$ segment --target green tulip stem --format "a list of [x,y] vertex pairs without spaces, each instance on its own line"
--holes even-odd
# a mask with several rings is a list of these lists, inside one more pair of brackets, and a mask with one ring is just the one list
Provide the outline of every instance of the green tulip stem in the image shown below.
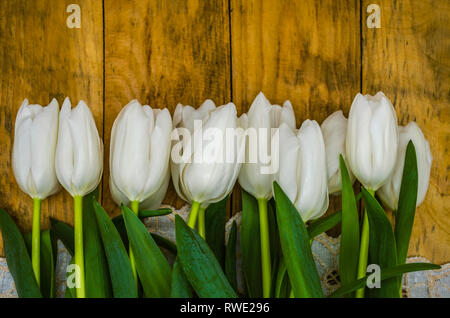
[[[136,267],[136,263],[135,259],[131,246],[131,242],[129,242],[129,255],[132,272],[136,284],[136,288],[138,288],[138,280]],[[130,204],[131,209],[137,217],[138,215],[139,217],[139,201],[131,201]]]
[[[357,280],[366,276],[369,247],[369,224],[367,212],[367,209],[365,209],[364,213],[362,229],[360,245],[360,251],[359,258],[357,276]],[[356,291],[356,298],[364,298],[364,294],[365,286]],[[374,191],[368,189],[368,192],[374,197]]]
[[32,266],[33,270],[38,286],[40,286],[40,226],[41,204],[41,199],[37,198],[33,198],[33,206],[32,229]]
[[260,230],[261,252],[262,278],[263,290],[263,298],[270,298],[271,282],[271,265],[270,250],[269,229],[268,218],[267,203],[267,199],[257,199],[258,203],[260,222]]
[[85,281],[84,260],[84,256],[83,249],[84,251],[83,242],[83,197],[78,195],[74,197],[74,229],[75,259],[75,263],[79,270],[79,288],[76,289],[76,294],[77,298],[85,298]]
[[189,227],[191,227],[193,230],[195,227],[196,223],[200,208],[200,203],[196,201],[193,201],[192,204],[189,216],[188,223],[187,223]]
[[205,208],[200,207],[199,209],[198,222],[198,232],[200,236],[204,239],[205,239],[205,232],[206,234],[205,225]]

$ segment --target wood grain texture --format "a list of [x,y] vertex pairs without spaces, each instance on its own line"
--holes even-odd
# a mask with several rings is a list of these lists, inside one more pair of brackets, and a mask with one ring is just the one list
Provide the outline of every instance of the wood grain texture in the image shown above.
[[417,210],[408,256],[423,256],[439,264],[450,261],[450,183],[449,176],[450,96],[449,92],[450,74],[450,2],[445,0],[430,0],[424,1],[414,0],[396,1],[380,1],[381,13],[381,29],[368,29],[365,24],[367,17],[366,8],[372,1],[363,1],[363,92],[373,94],[381,90],[391,99],[397,112],[399,124],[405,125],[410,121],[416,121],[430,143],[433,159],[429,189],[425,201]]
[[[14,125],[16,114],[24,98],[28,98],[30,103],[36,103],[46,105],[55,97],[61,105],[67,95],[75,106],[81,98],[89,105],[94,115],[98,129],[102,133],[103,97],[102,0],[77,1],[82,10],[81,29],[70,29],[66,27],[66,6],[73,1],[27,0],[16,1],[0,1],[0,141],[0,206],[9,212],[23,231],[30,231],[32,218],[32,200],[18,188],[13,174],[11,160],[14,132]],[[49,215],[65,222],[72,223],[72,197],[63,190],[44,201],[42,205],[42,228],[49,228]],[[0,256],[4,253],[0,246]]]
[[[360,89],[360,42],[359,1],[312,1],[277,0],[259,1],[231,0],[233,99],[241,112],[246,112],[257,94],[262,91],[273,104],[282,104],[287,98],[291,101],[296,113],[297,127],[306,119],[315,119],[319,124],[332,112],[342,108],[347,114],[353,97]],[[240,211],[240,192],[234,190],[233,211]],[[340,199],[334,200],[329,211],[339,209]]]
[[[105,0],[105,76],[106,80],[105,123],[105,150],[109,155],[110,130],[119,111],[131,100],[136,98],[142,103],[158,108],[167,107],[172,113],[178,103],[187,104],[197,107],[207,98],[213,99],[217,105],[229,102],[231,92],[228,0],[205,1],[201,0],[177,1],[151,0],[119,1]],[[103,180],[105,209],[112,214],[121,213],[111,198],[108,185],[109,173],[108,161],[105,161],[105,172]],[[179,207],[184,204],[177,196],[171,184],[164,203]]]

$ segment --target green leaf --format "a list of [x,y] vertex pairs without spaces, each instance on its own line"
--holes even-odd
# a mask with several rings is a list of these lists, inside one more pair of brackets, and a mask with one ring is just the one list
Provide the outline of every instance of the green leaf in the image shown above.
[[345,285],[353,281],[357,278],[357,273],[359,253],[359,242],[360,238],[359,227],[359,216],[356,201],[348,171],[342,155],[340,155],[340,167],[342,183],[342,225],[339,260],[339,274],[342,284]]
[[122,204],[122,213],[128,236],[135,259],[137,272],[146,297],[166,297],[170,296],[171,275],[171,269],[166,259],[147,230],[145,226],[133,212],[127,207]]
[[177,257],[173,266],[172,273],[171,298],[193,298],[193,293],[192,288],[186,276]]
[[225,268],[225,272],[229,282],[235,291],[237,290],[237,286],[236,263],[236,247],[237,233],[237,229],[235,221],[233,221],[231,229],[228,238],[228,243],[226,249]]
[[178,252],[178,258],[182,265],[183,270],[191,285],[194,289],[199,297],[212,297],[216,298],[220,297],[225,298],[237,296],[227,279],[213,253],[206,242],[186,224],[180,216],[176,215],[175,220],[176,237]]
[[240,238],[242,257],[242,268],[247,289],[248,296],[252,298],[262,298],[262,282],[261,255],[260,232],[259,219],[258,204],[256,199],[244,190],[242,188],[242,212],[240,232]]
[[42,297],[42,295],[35,279],[29,254],[22,235],[16,225],[7,212],[0,208],[0,229],[1,229],[4,246],[4,250],[7,262],[8,268],[13,278],[18,295],[22,298]]
[[69,225],[52,218],[50,218],[51,226],[51,231],[57,238],[61,240],[65,247],[72,256],[74,255],[74,232],[73,227],[69,226]]
[[226,212],[226,207],[228,199],[228,195],[227,197],[220,201],[209,205],[205,212],[205,237],[206,241],[216,257],[219,263],[222,267],[224,266],[225,248],[225,236]]
[[415,215],[418,187],[418,173],[416,153],[415,148],[411,140],[409,142],[406,151],[405,160],[399,198],[398,209],[395,215],[395,235],[397,246],[397,258],[398,264],[404,264],[406,260]]
[[[380,277],[381,281],[389,279],[403,275],[405,273],[426,270],[434,270],[442,268],[439,265],[427,263],[411,263],[398,265],[390,268],[381,269],[381,273]],[[367,278],[369,278],[366,276],[341,287],[330,295],[328,297],[334,298],[341,297],[354,291],[361,288],[365,287]],[[383,284],[380,285],[383,286]]]
[[151,233],[151,235],[155,242],[158,246],[167,250],[172,253],[172,254],[177,255],[177,248],[176,246],[171,240],[167,239],[164,237],[154,233]]
[[268,213],[269,233],[271,260],[273,275],[276,276],[278,263],[279,263],[279,258],[281,254],[281,250],[278,232],[278,229],[276,217],[276,210],[275,201],[272,199],[267,202],[268,206]]
[[311,249],[309,236],[304,223],[300,215],[295,207],[280,187],[277,182],[274,182],[274,193],[277,211],[277,218],[281,245],[288,273],[295,297],[323,297],[320,280],[313,257]]
[[290,291],[291,287],[290,286],[289,277],[287,273],[287,269],[283,257],[281,257],[280,260],[277,273],[277,278],[276,278],[274,294],[275,298],[288,298],[289,296]]
[[[129,243],[126,230],[125,223],[124,223],[122,215],[113,218],[112,221],[118,232],[126,249],[127,251],[128,249]],[[158,246],[164,248],[176,256],[177,252],[176,245],[171,241],[157,234],[153,233],[150,234]]]
[[[388,268],[396,266],[397,259],[396,244],[393,230],[390,222],[383,209],[375,198],[362,186],[362,193],[368,215],[369,225],[369,264],[376,264],[383,268]],[[378,289],[366,289],[370,297],[400,297],[396,278],[387,281]]]
[[167,215],[172,213],[172,210],[169,208],[159,208],[161,209],[153,210],[145,210],[139,211],[139,216],[142,220],[142,218],[151,217],[155,217]]
[[311,240],[315,239],[314,238],[322,233],[327,231],[331,229],[335,226],[340,222],[341,222],[342,215],[342,211],[336,211],[336,212],[332,214],[325,217],[320,218],[311,222],[307,228],[310,239]]
[[104,248],[108,263],[114,297],[119,298],[137,298],[138,296],[135,279],[134,279],[130,261],[126,250],[120,236],[113,223],[106,212],[98,202],[95,199],[93,202],[95,210],[96,219],[100,232]]
[[97,200],[95,190],[93,193],[86,195],[83,199],[83,243],[84,249],[86,296],[90,298],[107,298],[112,296],[111,284],[109,271],[105,253],[103,247],[100,232],[98,227],[93,203]]
[[41,232],[40,262],[41,260],[41,284],[40,288],[44,297],[53,298],[55,297],[55,261],[56,255],[54,255],[52,242],[51,235],[49,230],[45,230]]

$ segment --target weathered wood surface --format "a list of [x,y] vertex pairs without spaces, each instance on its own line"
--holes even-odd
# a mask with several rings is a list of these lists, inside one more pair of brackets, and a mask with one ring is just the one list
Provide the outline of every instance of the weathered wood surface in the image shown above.
[[[365,25],[367,13],[363,11],[363,37],[362,58],[363,92],[373,94],[381,90],[392,100],[397,112],[399,123],[405,125],[410,121],[416,121],[430,143],[433,159],[429,189],[425,201],[417,210],[409,251],[409,256],[423,256],[439,264],[450,262],[450,182],[449,178],[450,94],[450,2],[445,0],[435,0],[421,1],[417,0],[399,1],[391,0],[381,2],[381,29],[368,29]],[[363,8],[367,7],[372,1],[363,1]]]
[[[31,230],[32,212],[32,200],[20,190],[14,178],[11,163],[15,116],[24,98],[28,98],[30,103],[48,104],[55,97],[61,105],[65,97],[69,96],[74,107],[81,98],[89,105],[94,115],[100,134],[102,134],[103,116],[103,41],[102,0],[77,1],[83,9],[82,29],[70,29],[66,27],[66,1],[32,0],[15,0],[13,1],[0,1],[0,146],[0,207],[8,211],[23,230]],[[42,228],[49,228],[49,216],[71,223],[73,216],[72,198],[67,192],[62,191],[42,202]],[[4,253],[1,245],[0,256]]]
[[[82,11],[82,29],[67,29],[65,3],[47,0],[25,1],[0,1],[0,88],[0,206],[8,210],[24,231],[31,228],[31,200],[18,189],[13,176],[10,162],[15,114],[25,96],[32,102],[46,104],[55,96],[60,103],[67,94],[75,102],[83,98],[93,110],[99,130],[105,141],[105,173],[102,183],[102,202],[112,215],[119,212],[108,191],[110,129],[119,110],[133,98],[152,106],[173,110],[178,102],[198,106],[207,98],[212,98],[218,105],[233,100],[240,114],[247,111],[254,97],[261,90],[274,104],[289,99],[295,108],[298,127],[307,117],[320,123],[333,111],[342,108],[347,115],[353,96],[360,91],[373,94],[382,89],[393,101],[401,124],[416,120],[429,140],[434,158],[430,189],[424,204],[418,210],[409,255],[420,255],[440,264],[450,261],[449,204],[449,161],[448,148],[450,131],[449,96],[450,59],[449,25],[450,5],[447,0],[430,1],[381,1],[381,29],[368,29],[366,25],[366,8],[370,1],[258,0],[173,1],[155,0],[114,1],[110,0],[78,1]],[[72,202],[70,196],[62,192],[43,203],[43,227],[47,227],[49,214],[71,224]],[[171,187],[164,202],[179,207],[182,203]],[[235,189],[229,213],[240,210],[240,191]],[[337,210],[341,201],[333,198],[330,210]]]

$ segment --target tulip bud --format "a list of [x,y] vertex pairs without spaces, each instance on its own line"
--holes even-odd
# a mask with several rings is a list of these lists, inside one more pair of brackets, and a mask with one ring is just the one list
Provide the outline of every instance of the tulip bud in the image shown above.
[[[204,206],[221,200],[231,192],[239,173],[240,167],[245,155],[245,138],[243,129],[236,129],[245,126],[246,117],[236,118],[236,109],[233,102],[216,108],[212,100],[207,100],[197,110],[190,106],[177,105],[174,115],[174,127],[173,138],[177,140],[181,136],[182,140],[177,142],[172,148],[171,163],[172,178],[176,192],[184,200],[191,203],[196,201]],[[227,138],[233,136],[233,144],[231,148]]]
[[78,196],[83,196],[94,190],[100,182],[103,168],[103,145],[98,133],[92,114],[88,106],[82,101],[72,110],[69,98],[65,98],[60,112],[59,121],[59,130],[55,162],[56,174],[60,183],[73,197]]
[[397,155],[398,141],[397,118],[392,104],[382,92],[378,92],[375,96],[357,94],[352,104],[349,115],[348,121],[346,143],[346,158],[349,166],[355,176],[367,189],[375,191],[381,187],[388,179],[392,173],[395,165]]
[[[342,185],[339,156],[342,154],[345,160],[345,143],[347,128],[347,119],[340,110],[333,113],[324,120],[321,127],[325,145],[327,166],[328,184],[328,188],[329,194],[340,193],[342,189]],[[350,169],[348,169],[349,175],[352,182],[354,181],[354,177]]]
[[110,187],[113,198],[118,204],[123,203],[127,204],[131,201],[148,202],[140,205],[144,208],[149,208],[148,204],[158,207],[163,199],[167,190],[169,170],[170,140],[172,129],[172,120],[168,110],[152,109],[149,105],[142,106],[137,100],[133,100],[121,110],[113,125],[111,137],[110,156]]
[[282,123],[286,123],[291,129],[295,129],[295,116],[290,102],[286,101],[282,108],[278,105],[271,105],[261,91],[257,96],[253,102],[248,113],[248,130],[254,129],[256,138],[252,138],[253,134],[248,134],[246,145],[246,152],[248,159],[254,155],[257,161],[253,162],[246,161],[242,166],[239,176],[239,182],[243,189],[258,199],[270,199],[272,196],[272,189],[273,173],[263,173],[263,167],[269,166],[271,162],[265,162],[261,156],[267,156],[270,161],[279,160],[274,158],[274,155],[278,157],[278,153],[271,153],[271,151],[278,151],[278,149],[271,149],[273,144],[272,139],[274,132],[272,129],[278,128]]
[[328,194],[326,158],[324,141],[320,127],[316,121],[305,120],[297,133],[285,124],[280,125],[280,165],[279,174],[277,180],[280,186],[296,207],[304,222],[320,217],[326,212],[329,202]]
[[401,184],[403,174],[403,170],[407,146],[410,140],[412,140],[416,151],[418,175],[418,189],[416,206],[419,206],[423,202],[428,188],[432,161],[432,157],[429,144],[418,125],[414,122],[410,122],[406,127],[399,126],[399,144],[396,164],[393,173],[390,178],[377,192],[378,195],[385,206],[392,210],[397,210]]
[[53,99],[49,105],[45,107],[38,105],[30,105],[25,98],[16,116],[15,129],[15,134],[12,157],[13,171],[17,182],[22,190],[33,198],[40,199],[44,199],[53,194],[59,190],[59,184],[56,175],[54,164],[58,130],[58,114],[59,108],[57,100]]

